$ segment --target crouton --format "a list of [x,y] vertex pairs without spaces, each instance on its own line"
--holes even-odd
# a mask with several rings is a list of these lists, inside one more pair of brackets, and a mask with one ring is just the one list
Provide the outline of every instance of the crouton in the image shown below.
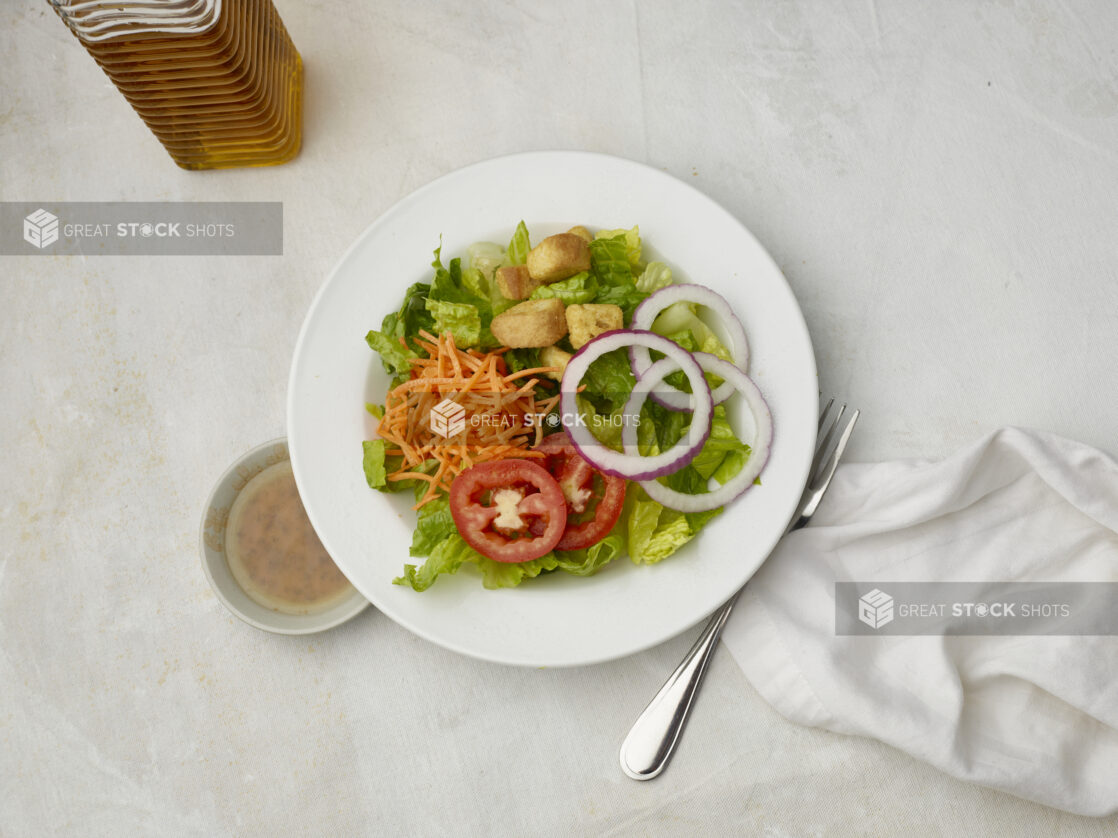
[[557,380],[561,380],[567,365],[573,356],[554,345],[542,349],[540,353],[540,362],[542,366],[558,368],[555,373],[546,373],[547,376]]
[[573,348],[578,349],[595,337],[605,332],[623,328],[623,312],[619,306],[612,304],[577,304],[566,307],[566,323],[570,333],[570,341]]
[[580,272],[590,270],[591,262],[588,242],[573,233],[562,233],[545,238],[528,252],[526,264],[531,278],[545,284],[568,278]]
[[529,300],[516,305],[494,318],[491,324],[491,329],[494,336],[502,345],[517,348],[550,346],[567,334],[567,325],[562,301],[556,298],[537,300]]
[[567,232],[570,234],[578,236],[588,243],[593,240],[593,236],[585,226],[580,225],[570,228]]
[[541,283],[531,278],[528,269],[525,265],[499,267],[496,272],[496,280],[498,288],[503,296],[509,299],[520,300],[527,299],[533,291],[540,287]]

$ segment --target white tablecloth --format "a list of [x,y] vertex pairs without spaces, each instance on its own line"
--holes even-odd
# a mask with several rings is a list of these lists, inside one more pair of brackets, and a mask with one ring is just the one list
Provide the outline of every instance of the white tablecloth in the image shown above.
[[306,65],[306,146],[297,161],[279,168],[199,173],[179,171],[45,3],[10,5],[0,28],[0,200],[283,200],[286,248],[283,257],[1,257],[0,355],[0,835],[433,834],[1114,834],[1118,822],[1083,819],[950,779],[878,743],[796,727],[769,709],[721,650],[674,763],[659,781],[639,785],[621,775],[615,752],[629,724],[687,648],[695,631],[628,660],[572,671],[512,670],[459,657],[416,638],[372,610],[338,630],[306,640],[266,635],[239,623],[214,599],[197,564],[197,529],[206,492],[227,464],[251,445],[283,434],[286,375],[297,330],[312,296],[341,252],[373,218],[410,190],[459,165],[517,150],[584,148],[644,160],[700,187],[733,211],[777,257],[801,303],[815,342],[822,388],[865,410],[850,458],[939,457],[1001,424],[1040,426],[1114,452],[1118,303],[1114,226],[1118,180],[1118,5],[1109,2],[925,3],[357,3],[277,1]]

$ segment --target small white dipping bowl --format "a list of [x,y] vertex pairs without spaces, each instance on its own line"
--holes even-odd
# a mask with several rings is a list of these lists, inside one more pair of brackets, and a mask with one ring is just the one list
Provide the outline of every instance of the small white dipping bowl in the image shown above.
[[355,588],[351,594],[328,609],[315,613],[303,615],[285,614],[262,605],[250,598],[236,582],[227,562],[225,551],[225,530],[230,510],[238,494],[249,481],[268,467],[289,459],[286,438],[279,438],[263,444],[249,451],[230,466],[217,482],[207,502],[201,526],[200,543],[203,570],[218,600],[236,616],[256,628],[280,634],[297,635],[315,633],[330,629],[348,620],[363,610],[369,603]]

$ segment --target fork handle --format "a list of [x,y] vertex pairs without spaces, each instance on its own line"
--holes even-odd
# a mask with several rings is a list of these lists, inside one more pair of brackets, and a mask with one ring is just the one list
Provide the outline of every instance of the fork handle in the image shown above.
[[620,749],[620,764],[625,774],[634,780],[649,780],[659,775],[667,764],[678,741],[725,624],[739,595],[740,589],[716,612],[683,660],[634,723]]

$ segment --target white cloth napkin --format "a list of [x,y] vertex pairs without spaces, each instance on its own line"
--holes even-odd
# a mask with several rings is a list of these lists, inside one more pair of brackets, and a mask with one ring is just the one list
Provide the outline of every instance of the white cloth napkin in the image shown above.
[[811,525],[787,536],[749,585],[722,638],[756,689],[784,716],[801,724],[879,739],[954,776],[1072,812],[1100,816],[1118,811],[1118,638],[1083,636],[835,636],[835,581],[1118,581],[1118,462],[1102,452],[1047,433],[1011,428],[998,431],[942,462],[910,461],[842,466]]

